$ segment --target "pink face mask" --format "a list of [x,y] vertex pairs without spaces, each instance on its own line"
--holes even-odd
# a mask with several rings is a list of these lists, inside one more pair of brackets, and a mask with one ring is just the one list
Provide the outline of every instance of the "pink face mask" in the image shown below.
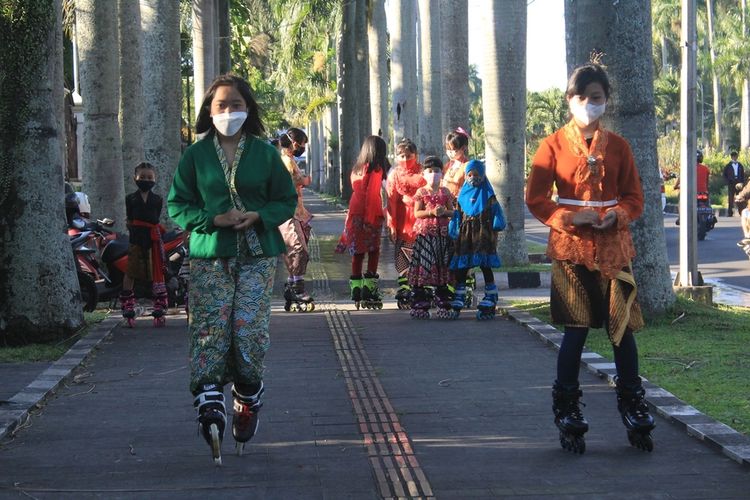
[[442,173],[428,171],[430,172],[423,172],[423,176],[428,185],[433,186],[438,186],[442,178]]

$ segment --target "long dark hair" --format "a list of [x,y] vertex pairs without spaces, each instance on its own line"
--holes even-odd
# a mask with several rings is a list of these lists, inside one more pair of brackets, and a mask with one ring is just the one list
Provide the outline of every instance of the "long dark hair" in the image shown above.
[[303,130],[293,127],[288,129],[285,133],[280,134],[276,140],[278,144],[281,148],[292,148],[293,141],[299,144],[308,143],[308,137]]
[[568,81],[566,92],[566,97],[571,98],[576,95],[583,95],[587,86],[591,83],[595,82],[600,83],[604,91],[606,98],[609,99],[611,89],[609,80],[606,72],[602,66],[596,63],[588,63],[576,68],[572,73]]
[[225,74],[216,77],[206,92],[197,117],[196,124],[196,132],[200,134],[211,131],[215,132],[215,128],[210,114],[211,110],[211,105],[216,93],[217,88],[221,86],[232,86],[238,90],[247,105],[247,118],[243,124],[242,129],[247,133],[257,136],[261,136],[265,134],[265,128],[260,117],[258,104],[253,97],[250,86],[245,80],[238,76],[231,74]]
[[390,164],[387,158],[387,147],[385,142],[380,136],[374,135],[370,135],[364,141],[355,164],[352,171],[360,176],[364,167],[368,166],[367,173],[371,172],[379,168],[383,169],[384,174],[387,174]]

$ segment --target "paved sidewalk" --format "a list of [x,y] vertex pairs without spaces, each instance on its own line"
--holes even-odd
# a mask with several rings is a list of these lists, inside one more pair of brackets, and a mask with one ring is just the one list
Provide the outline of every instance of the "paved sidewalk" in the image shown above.
[[[165,329],[154,329],[146,317],[133,329],[115,328],[84,363],[13,437],[0,444],[0,498],[199,498],[210,496],[229,498],[370,498],[407,497],[464,498],[746,498],[750,487],[749,469],[687,434],[684,426],[658,416],[653,454],[630,448],[616,408],[614,393],[606,380],[582,369],[585,411],[591,427],[583,457],[562,451],[551,416],[550,388],[557,353],[538,338],[544,334],[554,343],[555,333],[526,317],[539,334],[508,318],[479,323],[468,313],[456,321],[415,321],[389,301],[383,311],[354,311],[342,293],[342,280],[328,279],[323,267],[312,264],[310,274],[319,305],[315,313],[284,313],[278,290],[271,325],[272,346],[267,357],[266,392],[259,434],[247,447],[245,457],[233,456],[233,441],[228,431],[223,447],[224,467],[213,467],[208,447],[198,435],[187,382],[187,335],[184,315],[171,315]],[[319,237],[339,234],[343,214],[308,193],[306,203],[317,216],[313,224]],[[383,249],[382,276],[389,276],[393,256]],[[591,370],[603,364],[587,354]]]

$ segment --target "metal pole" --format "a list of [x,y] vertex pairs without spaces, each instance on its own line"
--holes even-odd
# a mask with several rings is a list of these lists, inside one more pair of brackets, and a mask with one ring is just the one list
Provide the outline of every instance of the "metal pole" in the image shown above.
[[681,163],[680,176],[680,253],[679,275],[677,285],[685,287],[703,285],[697,268],[696,166],[696,134],[695,126],[696,104],[696,55],[697,47],[696,24],[696,0],[682,0],[682,30],[681,53],[682,60],[681,77],[681,101],[680,156]]

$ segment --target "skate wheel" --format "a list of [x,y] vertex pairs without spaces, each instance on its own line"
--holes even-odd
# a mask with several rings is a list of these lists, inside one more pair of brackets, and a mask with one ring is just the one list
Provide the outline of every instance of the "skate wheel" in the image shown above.
[[133,318],[127,318],[127,325],[129,328],[133,328],[135,324],[135,319]]
[[222,465],[221,450],[221,440],[218,427],[216,424],[211,424],[209,429],[211,438],[211,442],[212,454],[214,461],[215,465],[220,466]]
[[284,310],[287,312],[289,312],[291,309],[291,305],[290,303],[286,303],[284,306]]
[[161,317],[155,317],[154,320],[154,326],[158,328],[164,327],[166,323],[166,322],[165,318],[160,316]]
[[359,310],[360,308],[360,303],[359,301],[355,301],[354,305],[355,305],[356,310]]
[[309,306],[309,310],[307,311],[312,312],[315,310],[315,305],[314,303],[310,303]]
[[641,450],[649,452],[653,452],[653,440],[650,434],[642,434],[632,431],[628,431],[628,438],[631,445]]
[[245,443],[237,442],[236,445],[236,452],[237,456],[241,456],[243,455],[244,447]]

